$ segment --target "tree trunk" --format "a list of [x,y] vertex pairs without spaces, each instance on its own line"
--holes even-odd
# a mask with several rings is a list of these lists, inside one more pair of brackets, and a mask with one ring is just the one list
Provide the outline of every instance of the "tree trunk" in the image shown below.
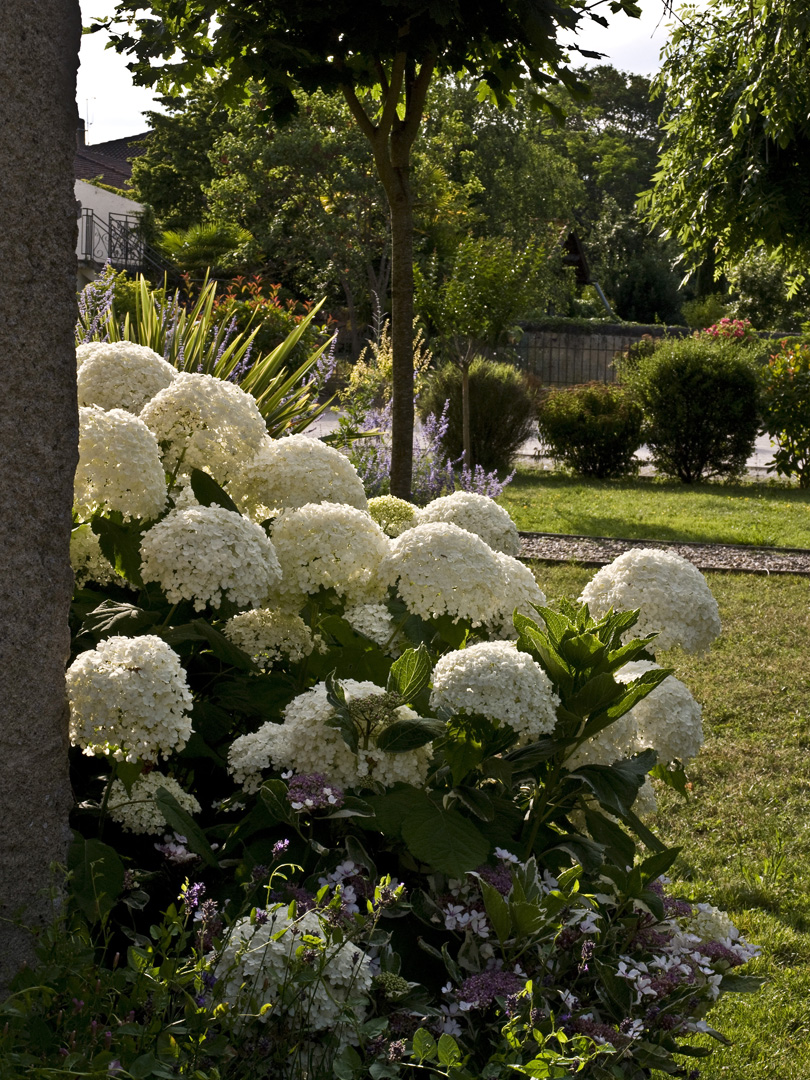
[[2,695],[0,707],[0,993],[18,967],[33,957],[33,938],[15,919],[35,929],[54,916],[53,886],[61,883],[51,864],[65,864],[69,839],[68,814],[71,803],[67,757],[68,738],[64,670],[69,651],[68,613],[72,590],[69,548],[73,486],[78,440],[74,336],[76,313],[76,217],[72,167],[78,121],[75,94],[81,24],[78,0],[5,0],[0,6],[0,204],[4,214],[0,237],[0,353],[2,357],[4,406],[0,412],[0,446],[4,462],[0,475],[0,549],[3,555],[0,589]]
[[408,171],[406,167],[397,170],[399,183],[393,192],[388,192],[391,212],[392,250],[391,295],[392,300],[391,329],[392,351],[392,451],[390,477],[390,494],[409,501],[411,494],[413,456],[414,410],[413,332],[414,306],[413,239],[413,213]]

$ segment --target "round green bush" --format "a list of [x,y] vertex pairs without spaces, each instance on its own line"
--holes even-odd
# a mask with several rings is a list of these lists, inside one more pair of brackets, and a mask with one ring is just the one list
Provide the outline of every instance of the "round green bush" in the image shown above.
[[540,437],[554,458],[568,466],[580,475],[604,479],[625,475],[636,471],[638,466],[634,456],[642,441],[642,410],[624,387],[597,382],[590,382],[582,385],[551,390],[544,397],[538,411],[538,425]]
[[[470,423],[473,463],[487,471],[508,469],[519,447],[532,434],[535,412],[535,403],[524,376],[509,363],[492,361],[476,356],[470,367]],[[463,451],[462,428],[462,372],[455,364],[447,363],[434,372],[418,402],[419,415],[423,421],[429,414],[440,415],[449,400],[447,429],[441,445],[451,459],[458,459]]]
[[759,426],[759,372],[762,349],[759,343],[742,345],[704,335],[683,338],[665,338],[653,351],[636,359],[634,363],[619,362],[621,380],[634,394],[644,413],[644,438],[659,472],[689,484],[709,477],[732,477],[741,474],[753,449]]

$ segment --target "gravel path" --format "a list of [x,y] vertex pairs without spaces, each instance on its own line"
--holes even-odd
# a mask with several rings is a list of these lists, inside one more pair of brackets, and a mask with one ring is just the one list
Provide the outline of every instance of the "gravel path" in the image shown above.
[[634,540],[538,533],[521,533],[521,558],[539,560],[562,561],[575,561],[585,565],[605,565],[624,552],[635,547],[650,547],[671,550],[687,559],[702,570],[732,571],[767,574],[774,573],[788,573],[810,575],[810,550],[785,548],[760,548],[743,545],[707,544],[646,540]]

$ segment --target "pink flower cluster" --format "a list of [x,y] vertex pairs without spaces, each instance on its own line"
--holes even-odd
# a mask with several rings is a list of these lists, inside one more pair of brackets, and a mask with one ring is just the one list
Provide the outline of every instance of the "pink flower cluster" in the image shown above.
[[740,342],[752,340],[756,336],[748,319],[738,319],[722,318],[719,322],[705,329],[703,333],[715,339],[731,340]]

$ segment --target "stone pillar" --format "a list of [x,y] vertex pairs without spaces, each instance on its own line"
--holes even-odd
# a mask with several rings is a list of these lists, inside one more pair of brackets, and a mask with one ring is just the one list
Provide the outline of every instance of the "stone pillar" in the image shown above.
[[18,914],[32,929],[53,917],[53,905],[47,891],[60,880],[50,867],[66,862],[70,792],[67,763],[67,710],[63,676],[69,648],[68,613],[72,587],[69,553],[73,475],[77,460],[78,427],[73,336],[76,313],[76,223],[72,165],[78,120],[75,95],[81,27],[79,0],[1,0],[0,7],[0,453],[0,875],[0,990],[19,965],[32,957],[32,936],[14,923]]

